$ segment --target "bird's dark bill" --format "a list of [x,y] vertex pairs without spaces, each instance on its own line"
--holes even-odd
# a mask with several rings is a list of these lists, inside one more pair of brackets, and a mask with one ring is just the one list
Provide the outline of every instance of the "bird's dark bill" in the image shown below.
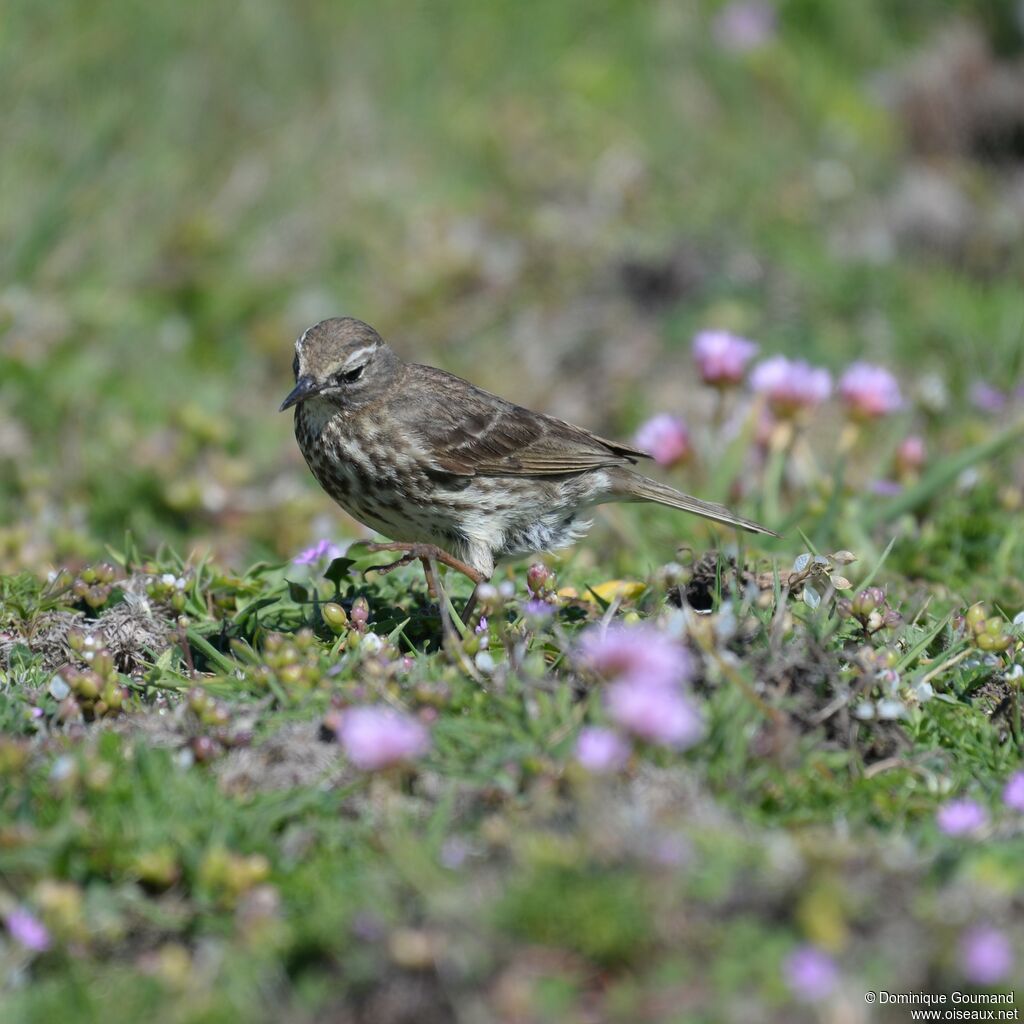
[[315,395],[319,390],[314,379],[307,377],[302,377],[297,381],[296,385],[286,398],[280,407],[280,411],[284,411],[297,404]]

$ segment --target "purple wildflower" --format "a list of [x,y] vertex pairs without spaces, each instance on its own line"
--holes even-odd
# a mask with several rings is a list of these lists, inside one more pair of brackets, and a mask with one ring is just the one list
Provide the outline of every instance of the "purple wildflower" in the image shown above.
[[753,51],[762,47],[771,41],[775,34],[777,21],[775,8],[763,0],[734,0],[721,9],[712,24],[712,33],[717,44],[724,50],[740,53]]
[[813,367],[804,360],[792,360],[780,355],[769,358],[753,369],[750,383],[754,391],[765,395],[773,412],[781,417],[790,417],[805,409],[819,405],[830,396],[832,388],[832,377],[826,369]]
[[839,981],[839,970],[834,960],[822,950],[810,945],[797,947],[786,959],[783,968],[786,983],[795,998],[804,1002],[816,1002],[826,998],[836,989]]
[[1010,809],[1024,814],[1024,771],[1019,771],[1010,776],[1005,785],[1002,794],[1003,803]]
[[974,835],[984,829],[988,822],[987,811],[977,801],[967,798],[961,798],[947,802],[939,808],[936,817],[937,824],[941,831],[950,836],[965,836]]
[[648,625],[626,626],[616,624],[607,627],[593,626],[584,631],[580,638],[577,656],[581,664],[610,680],[644,684],[667,686],[683,681],[689,676],[691,669],[689,653],[682,646],[658,630]]
[[616,772],[622,769],[628,760],[630,753],[630,745],[612,730],[600,727],[587,727],[581,730],[577,741],[575,755],[581,766],[593,774],[607,774]]
[[879,479],[871,482],[870,489],[872,493],[882,497],[889,497],[896,496],[902,493],[903,489],[903,485],[897,481],[886,479]]
[[523,607],[522,611],[525,618],[536,624],[540,623],[551,617],[555,609],[552,604],[539,598],[531,598]]
[[696,334],[693,341],[692,351],[704,384],[720,387],[735,386],[742,381],[748,362],[757,354],[759,347],[756,343],[726,331],[706,330]]
[[638,448],[651,454],[659,465],[669,467],[686,460],[692,450],[688,429],[680,417],[665,413],[654,416],[647,421],[637,430],[634,441]]
[[620,726],[642,740],[680,750],[693,746],[703,737],[704,723],[699,711],[690,700],[676,688],[649,682],[645,683],[626,680],[612,685],[606,691],[606,706],[609,716]]
[[451,870],[457,870],[464,866],[466,861],[472,852],[472,847],[466,839],[460,836],[450,836],[444,840],[440,850],[440,863],[445,867]]
[[992,414],[996,414],[1004,411],[1009,402],[1009,395],[1001,390],[981,380],[974,382],[971,386],[969,395],[971,403],[981,412]]
[[971,928],[962,935],[959,944],[960,964],[964,977],[974,984],[981,986],[996,985],[1010,976],[1014,965],[1014,952],[1010,941],[1005,933],[991,926],[984,925]]
[[844,373],[839,382],[839,392],[853,418],[864,420],[878,418],[893,413],[902,406],[902,398],[898,383],[893,374],[883,367],[863,362],[854,362]]
[[387,707],[375,706],[350,708],[344,712],[340,726],[339,740],[347,755],[356,767],[365,771],[372,771],[392,766],[422,756],[430,747],[429,733],[416,718]]
[[5,918],[5,922],[7,930],[12,939],[25,949],[34,952],[43,952],[50,948],[51,940],[49,933],[43,923],[27,910],[23,908],[16,908],[8,913]]
[[325,559],[329,561],[341,556],[342,552],[341,548],[327,539],[321,539],[313,546],[304,550],[292,560],[294,565],[310,565]]

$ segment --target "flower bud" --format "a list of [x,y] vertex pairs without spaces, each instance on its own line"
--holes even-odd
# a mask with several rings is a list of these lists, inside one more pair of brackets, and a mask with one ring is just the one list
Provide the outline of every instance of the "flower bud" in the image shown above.
[[353,603],[350,615],[351,620],[355,628],[361,632],[366,628],[370,615],[370,611],[368,603],[365,597],[358,597]]
[[980,602],[971,606],[968,610],[965,617],[968,626],[972,632],[978,632],[983,626],[988,614],[987,609],[984,603]]
[[194,687],[189,690],[187,699],[189,708],[197,716],[202,714],[210,704],[210,699],[204,690]]
[[897,629],[903,622],[903,617],[900,612],[894,609],[889,609],[884,613],[883,622],[886,629]]
[[91,664],[91,668],[101,677],[105,678],[110,676],[114,671],[114,660],[112,654],[105,647],[95,652]]
[[281,682],[290,687],[295,686],[301,682],[303,673],[301,667],[295,664],[291,664],[280,669],[278,674]]
[[547,586],[553,575],[549,569],[542,563],[534,563],[529,568],[527,572],[527,586],[531,593],[538,594],[542,592]]
[[923,468],[926,458],[926,449],[924,440],[920,436],[912,435],[904,439],[897,448],[895,459],[897,471],[901,476],[909,476],[917,473]]
[[339,634],[348,626],[348,616],[343,607],[339,604],[335,602],[328,602],[322,606],[321,611],[324,620],[328,626],[334,633]]
[[102,693],[102,698],[107,706],[108,712],[113,713],[119,712],[122,708],[124,697],[124,692],[122,688],[113,681],[108,681],[104,687]]
[[191,744],[191,750],[196,761],[200,763],[207,763],[215,759],[219,752],[219,745],[211,738],[207,736],[197,736],[192,739]]
[[77,676],[75,684],[75,690],[78,696],[85,700],[95,700],[99,697],[102,681],[98,675],[90,669],[83,672]]
[[859,619],[865,619],[878,609],[885,602],[884,592],[879,588],[873,586],[861,591],[852,599],[851,606],[852,614]]

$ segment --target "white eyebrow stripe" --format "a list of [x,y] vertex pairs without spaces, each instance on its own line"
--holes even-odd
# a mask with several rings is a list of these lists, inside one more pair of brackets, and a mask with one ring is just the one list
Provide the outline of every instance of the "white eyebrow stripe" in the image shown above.
[[344,367],[348,367],[354,364],[362,361],[364,357],[371,353],[377,347],[374,345],[368,345],[356,350],[347,357],[344,363]]
[[311,330],[313,330],[316,325],[312,325],[305,330],[297,339],[295,346],[297,352],[301,353],[306,339]]

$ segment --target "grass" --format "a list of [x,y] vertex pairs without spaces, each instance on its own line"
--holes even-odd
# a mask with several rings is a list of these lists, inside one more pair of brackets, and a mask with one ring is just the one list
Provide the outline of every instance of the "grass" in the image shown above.
[[[1012,137],[999,160],[966,144],[929,152],[901,91],[923,80],[940,118],[953,119],[920,60],[962,18],[1011,56],[1022,44],[1005,4],[779,4],[776,34],[748,54],[713,43],[717,6],[326,4],[145,10],[111,1],[64,4],[59,20],[36,4],[14,3],[0,33],[5,136],[0,292],[0,1016],[11,1021],[613,1020],[814,1020],[856,1010],[865,991],[1016,992],[1024,949],[1019,910],[1024,820],[1003,789],[1021,767],[1024,568],[1019,252]],[[408,356],[443,366],[515,399],[624,438],[654,411],[685,416],[693,454],[667,473],[673,484],[766,518],[784,539],[738,538],[660,509],[616,505],[600,515],[588,540],[527,575],[527,563],[505,567],[462,635],[447,634],[417,569],[380,575],[360,547],[301,566],[294,557],[323,536],[346,545],[366,536],[316,489],[275,406],[289,388],[290,340],[311,321],[340,311],[365,317]],[[765,426],[746,388],[717,399],[697,384],[688,343],[710,325],[839,371],[856,358],[890,366],[907,399],[897,413],[854,426],[836,398],[787,427]],[[588,769],[576,746],[583,728],[615,727],[611,679],[581,657],[580,641],[604,623],[673,638],[686,706],[701,718],[701,738],[682,749],[630,735],[626,763],[605,775]],[[429,739],[423,755],[376,771],[358,769],[344,731],[361,705],[385,705],[419,723]],[[927,170],[972,213],[946,235],[948,208],[917,208],[900,183]],[[953,799],[975,800],[985,820],[955,835],[942,816]],[[825,958],[823,990],[793,966],[799,951]],[[924,465],[900,462],[908,434],[924,438]],[[979,381],[1003,391],[1003,405],[976,401]],[[19,913],[46,931],[43,943],[18,930]]]

